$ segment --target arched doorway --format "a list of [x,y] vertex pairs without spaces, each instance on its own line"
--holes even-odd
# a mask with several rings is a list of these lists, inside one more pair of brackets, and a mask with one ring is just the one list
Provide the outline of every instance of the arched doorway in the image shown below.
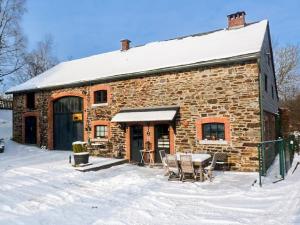
[[67,97],[63,97],[57,100],[53,104],[53,129],[54,145],[54,149],[61,150],[72,150],[72,142],[77,141],[83,141],[83,100],[81,97],[69,96]]

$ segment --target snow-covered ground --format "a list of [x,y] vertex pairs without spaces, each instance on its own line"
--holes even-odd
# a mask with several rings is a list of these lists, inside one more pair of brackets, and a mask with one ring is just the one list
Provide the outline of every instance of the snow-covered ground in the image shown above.
[[12,111],[10,110],[1,110],[0,108],[0,138],[10,139],[9,138],[11,137],[12,133]]
[[[68,163],[69,152],[59,151],[46,151],[30,146],[21,145],[7,140],[5,153],[0,154],[0,225],[6,225],[23,224],[38,225],[71,225],[78,224],[83,225],[94,224],[117,225],[126,224],[130,225],[153,224],[229,224],[258,224],[300,224],[300,167],[293,175],[289,175],[287,179],[276,184],[266,183],[262,188],[251,185],[257,177],[257,173],[245,173],[223,172],[217,173],[214,182],[194,183],[168,182],[161,169],[145,168],[127,164],[96,172],[82,173],[74,170]],[[0,111],[0,117],[3,121],[4,113]],[[9,137],[10,128],[6,127]],[[4,134],[2,128],[0,136]],[[300,159],[296,157],[296,161]]]

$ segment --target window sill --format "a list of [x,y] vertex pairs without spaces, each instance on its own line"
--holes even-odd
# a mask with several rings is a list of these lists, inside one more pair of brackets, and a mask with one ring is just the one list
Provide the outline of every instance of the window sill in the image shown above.
[[199,144],[208,145],[226,145],[229,143],[225,140],[201,140],[200,139]]
[[94,108],[104,106],[108,106],[108,103],[98,103],[96,104],[92,104],[93,109]]
[[107,142],[108,140],[108,138],[95,138],[90,140],[92,141],[90,142]]

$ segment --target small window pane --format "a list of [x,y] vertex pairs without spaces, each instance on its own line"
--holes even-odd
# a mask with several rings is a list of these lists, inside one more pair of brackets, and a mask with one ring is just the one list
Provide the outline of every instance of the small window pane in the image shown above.
[[217,126],[218,128],[217,124],[211,124],[211,132],[215,133],[217,130]]
[[224,131],[224,124],[218,124],[218,130],[220,131]]

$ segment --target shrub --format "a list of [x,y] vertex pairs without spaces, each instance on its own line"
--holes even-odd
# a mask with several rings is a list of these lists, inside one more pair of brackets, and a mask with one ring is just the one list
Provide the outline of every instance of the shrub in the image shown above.
[[73,142],[72,147],[74,153],[88,152],[87,151],[87,146],[85,142]]

